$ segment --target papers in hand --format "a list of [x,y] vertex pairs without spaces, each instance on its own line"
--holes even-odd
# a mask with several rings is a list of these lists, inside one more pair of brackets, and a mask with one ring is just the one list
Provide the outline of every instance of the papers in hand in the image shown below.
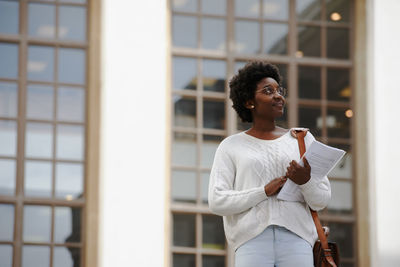
[[[313,143],[309,147],[304,155],[309,163],[311,167],[311,179],[315,179],[319,180],[328,175],[330,171],[334,168],[346,152],[340,149],[329,146],[317,141],[313,141]],[[292,201],[297,201],[304,202],[304,198],[298,185],[289,179],[288,178],[278,195],[277,198],[281,200]],[[302,167],[304,164],[302,158],[299,163]]]

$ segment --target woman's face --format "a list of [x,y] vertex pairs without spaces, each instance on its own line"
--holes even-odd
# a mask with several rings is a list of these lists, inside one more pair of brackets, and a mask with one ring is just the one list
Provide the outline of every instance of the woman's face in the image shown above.
[[282,116],[284,112],[284,108],[285,100],[284,96],[279,93],[281,89],[279,85],[276,80],[272,78],[268,77],[261,79],[257,85],[255,92],[254,102],[253,103],[254,107],[253,112],[253,119],[257,117],[265,119],[274,119]]

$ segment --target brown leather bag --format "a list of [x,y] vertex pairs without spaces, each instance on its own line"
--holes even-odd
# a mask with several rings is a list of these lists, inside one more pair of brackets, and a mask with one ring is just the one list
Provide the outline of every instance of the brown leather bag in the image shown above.
[[[316,241],[313,248],[314,264],[315,267],[335,267],[339,266],[339,251],[338,247],[336,243],[327,241],[327,237],[328,231],[324,232],[323,228],[318,217],[318,213],[310,208],[310,211],[318,234],[319,240]],[[307,129],[301,129],[299,130],[293,130],[292,135],[297,138],[300,152],[300,157],[302,157],[306,150],[304,138],[307,133]]]

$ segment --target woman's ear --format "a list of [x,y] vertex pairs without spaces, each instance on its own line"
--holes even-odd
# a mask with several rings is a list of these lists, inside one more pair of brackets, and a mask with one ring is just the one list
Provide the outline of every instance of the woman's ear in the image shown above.
[[254,107],[254,104],[252,100],[249,100],[245,102],[244,106],[249,109],[254,109],[255,105]]

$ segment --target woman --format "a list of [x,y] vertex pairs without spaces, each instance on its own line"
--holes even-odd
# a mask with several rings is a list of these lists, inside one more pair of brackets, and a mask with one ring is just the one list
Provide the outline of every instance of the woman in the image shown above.
[[[252,127],[248,130],[231,136],[222,141],[216,152],[210,178],[209,193],[209,206],[213,213],[223,216],[226,238],[235,250],[235,267],[289,267],[298,266],[313,267],[312,247],[317,238],[316,230],[309,209],[318,210],[323,209],[328,203],[331,193],[329,181],[326,177],[318,181],[311,176],[311,167],[304,158],[304,168],[297,163],[300,159],[297,139],[292,137],[289,130],[276,126],[275,120],[284,114],[285,90],[281,86],[281,78],[277,67],[265,62],[255,61],[247,64],[230,81],[230,97],[233,102],[233,107],[244,122],[252,122]],[[299,185],[306,202],[291,202],[277,199],[277,194],[288,178]],[[315,139],[309,132],[305,138],[306,148]]]

